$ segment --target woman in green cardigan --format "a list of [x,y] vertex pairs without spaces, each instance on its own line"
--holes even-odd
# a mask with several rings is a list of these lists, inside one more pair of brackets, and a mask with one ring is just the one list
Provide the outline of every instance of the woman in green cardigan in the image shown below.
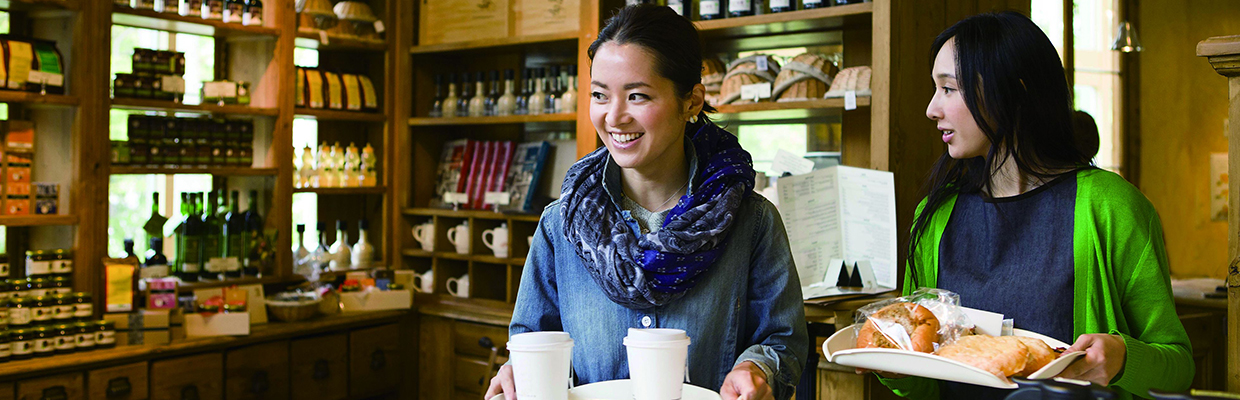
[[[1138,190],[1116,174],[1092,167],[1090,157],[1074,145],[1071,99],[1055,47],[1032,21],[1017,13],[975,15],[959,22],[938,36],[933,47],[935,58],[932,74],[935,91],[926,113],[936,124],[948,149],[929,174],[929,193],[916,212],[904,289],[906,294],[919,287],[937,287],[959,293],[964,306],[1001,313],[1014,320],[1015,326],[1056,338],[1087,354],[1059,375],[1112,386],[1125,398],[1148,395],[1148,389],[1185,390],[1191,382],[1194,370],[1188,338],[1176,314],[1169,281],[1168,264],[1159,217],[1151,204]],[[902,396],[920,399],[1004,399],[1006,391],[964,384],[884,375],[883,382]]]

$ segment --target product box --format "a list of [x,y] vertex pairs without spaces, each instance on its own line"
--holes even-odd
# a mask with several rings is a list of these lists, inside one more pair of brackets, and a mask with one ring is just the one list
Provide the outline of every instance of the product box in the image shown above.
[[236,313],[218,313],[205,315],[201,313],[186,314],[184,325],[187,337],[234,336],[244,336],[250,334],[250,316],[248,312],[240,312]]
[[391,310],[407,309],[411,308],[413,298],[412,291],[408,290],[380,291],[382,290],[367,290],[367,291],[339,293],[340,299],[341,307],[344,312]]
[[29,121],[8,120],[3,122],[4,132],[4,146],[6,151],[27,152],[34,152],[34,142],[35,138],[34,123]]

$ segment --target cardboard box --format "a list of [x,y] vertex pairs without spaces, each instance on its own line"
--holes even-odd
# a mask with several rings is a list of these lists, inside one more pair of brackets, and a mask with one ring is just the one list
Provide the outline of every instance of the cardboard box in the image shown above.
[[205,316],[201,313],[185,314],[185,331],[187,337],[234,336],[244,336],[250,334],[250,315],[246,312],[238,313],[219,313]]
[[423,0],[418,45],[422,46],[434,44],[504,38],[510,36],[509,0]]
[[411,308],[413,298],[412,291],[408,290],[384,291],[373,290],[369,291],[340,293],[340,298],[341,306],[344,312],[374,311],[407,309]]
[[580,1],[548,0],[512,0],[514,26],[513,32],[514,36],[526,36],[574,32],[578,30],[580,25]]

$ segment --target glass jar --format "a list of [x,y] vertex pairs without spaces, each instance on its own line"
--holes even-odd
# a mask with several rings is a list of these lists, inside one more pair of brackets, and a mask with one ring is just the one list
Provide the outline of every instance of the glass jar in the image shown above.
[[27,297],[13,297],[9,299],[8,318],[10,327],[15,328],[25,328],[31,325],[33,314],[31,299]]
[[54,300],[46,296],[33,296],[30,301],[31,307],[31,315],[32,325],[44,325],[48,324],[52,321],[54,314]]
[[17,329],[9,331],[10,337],[11,359],[16,360],[23,360],[32,358],[34,354],[33,347],[33,332],[26,329]]
[[87,351],[95,349],[95,334],[90,324],[86,322],[77,322],[73,324],[76,335],[76,339],[75,344],[78,351]]
[[28,280],[29,296],[35,297],[36,296],[46,296],[50,285],[50,283],[48,279],[41,277],[36,277]]
[[25,279],[10,280],[10,288],[11,292],[10,297],[25,297],[29,296],[29,292],[28,281]]
[[69,323],[74,317],[74,313],[76,305],[72,296],[65,294],[55,294],[50,296],[53,302],[53,320],[57,323]]
[[80,321],[88,321],[93,315],[93,305],[91,295],[90,293],[82,292],[72,294],[74,304],[73,319]]
[[74,353],[76,349],[77,331],[71,324],[59,324],[54,326],[51,330],[55,338],[54,353],[58,355]]
[[116,346],[115,331],[114,323],[110,321],[95,321],[95,342],[97,348],[112,348]]
[[8,278],[10,275],[10,271],[11,269],[9,259],[7,253],[0,253],[0,278]]
[[48,287],[48,293],[52,295],[59,294],[63,294],[68,295],[73,293],[72,280],[69,276],[56,276],[52,278]]
[[54,355],[55,349],[55,341],[56,335],[51,327],[43,326],[33,328],[34,352],[34,357],[45,357]]
[[12,355],[12,347],[10,341],[10,332],[6,330],[0,332],[0,363],[6,362],[10,360]]
[[53,252],[53,257],[50,269],[52,274],[60,276],[69,276],[73,271],[73,264],[74,264],[72,251],[67,249],[58,249]]
[[45,276],[51,274],[52,262],[55,258],[55,253],[39,250],[28,250],[26,253],[26,276],[33,277]]

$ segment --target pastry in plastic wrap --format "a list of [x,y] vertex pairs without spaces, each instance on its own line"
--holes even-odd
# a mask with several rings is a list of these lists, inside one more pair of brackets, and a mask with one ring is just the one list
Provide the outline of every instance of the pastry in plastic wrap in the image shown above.
[[939,349],[937,355],[977,367],[1002,378],[1027,376],[1037,371],[1058,357],[1057,353],[1041,340],[1035,338],[1012,336],[1002,336],[975,335],[961,337],[954,342]]
[[[753,99],[740,99],[742,85],[774,82],[780,71],[780,66],[774,58],[768,55],[755,55],[733,61],[728,66],[728,72],[724,78],[721,90],[719,104],[740,103],[750,103]],[[759,59],[765,59],[766,69],[759,68]]]
[[823,98],[832,82],[831,76],[838,74],[838,68],[823,55],[811,53],[802,53],[783,66],[775,81],[771,96],[778,101],[792,101]]
[[705,99],[708,104],[719,104],[720,94],[724,77],[726,73],[726,69],[723,63],[719,59],[712,57],[705,57],[703,60],[702,83],[705,87]]
[[891,304],[868,316],[864,325],[857,334],[857,348],[887,348],[911,350],[926,353],[934,352],[934,344],[938,341],[940,324],[936,316],[929,309],[914,303],[896,303]]
[[856,91],[858,96],[870,96],[871,78],[872,72],[869,66],[859,66],[846,68],[840,71],[832,81],[830,89],[824,97],[843,97],[847,91]]

